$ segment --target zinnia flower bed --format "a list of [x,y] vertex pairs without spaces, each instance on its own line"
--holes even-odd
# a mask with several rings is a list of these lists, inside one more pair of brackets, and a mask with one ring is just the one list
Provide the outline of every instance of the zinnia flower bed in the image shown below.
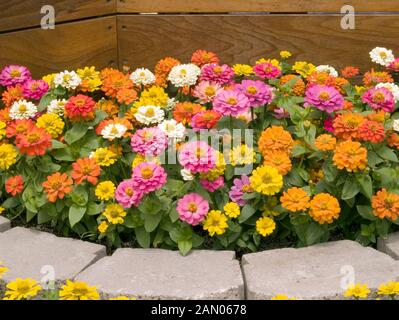
[[287,51],[281,52],[279,59],[261,59],[253,66],[241,64],[224,65],[215,53],[198,50],[187,64],[169,57],[158,62],[153,72],[144,68],[128,72],[107,68],[100,71],[90,67],[47,75],[39,80],[34,80],[26,67],[15,65],[5,66],[0,73],[2,104],[0,112],[0,166],[2,214],[12,219],[47,225],[58,233],[104,242],[113,247],[129,244],[145,247],[179,248],[183,255],[195,248],[231,249],[241,251],[255,251],[264,246],[283,241],[303,246],[338,238],[354,239],[366,245],[376,242],[376,237],[398,229],[399,221],[398,155],[399,143],[399,103],[399,58],[395,58],[391,50],[377,47],[369,53],[376,67],[360,76],[357,68],[349,66],[339,72],[329,65],[316,66],[309,62],[295,61]]

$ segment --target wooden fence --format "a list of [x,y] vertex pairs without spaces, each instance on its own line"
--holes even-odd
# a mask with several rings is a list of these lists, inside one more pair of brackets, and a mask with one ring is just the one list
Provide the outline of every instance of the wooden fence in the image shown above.
[[[368,53],[374,46],[383,46],[395,50],[399,55],[399,0],[246,0],[33,0],[7,0],[0,3],[0,67],[9,63],[24,64],[31,68],[35,76],[64,69],[71,69],[85,65],[130,67],[134,68],[143,66],[152,67],[160,59],[166,56],[173,56],[187,62],[192,52],[200,48],[217,52],[225,62],[250,63],[261,57],[275,57],[281,49],[288,50],[294,53],[297,60],[310,60],[316,64],[331,64],[338,68],[348,65],[356,65],[364,69],[371,67]],[[49,4],[54,6],[56,15],[56,26],[54,30],[40,29],[41,7]],[[346,4],[352,5],[356,11],[355,29],[345,30],[341,28],[341,7]]]

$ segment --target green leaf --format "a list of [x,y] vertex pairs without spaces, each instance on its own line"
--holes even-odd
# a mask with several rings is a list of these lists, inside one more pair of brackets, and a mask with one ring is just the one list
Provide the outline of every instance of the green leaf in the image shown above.
[[374,149],[377,155],[382,158],[389,161],[395,162],[399,162],[397,157],[394,151],[388,147],[384,145],[380,146],[382,147],[376,148]]
[[374,221],[378,219],[373,213],[373,211],[371,207],[366,205],[359,205],[356,207],[359,214],[364,218],[371,221]]
[[343,187],[342,194],[341,198],[344,200],[348,200],[354,198],[360,191],[360,187],[357,181],[352,177],[351,177],[347,179]]
[[153,195],[149,195],[151,196],[147,196],[138,207],[139,211],[145,214],[150,214],[155,215],[160,212],[162,208],[162,204],[159,199],[155,196]]
[[48,93],[47,93],[41,98],[37,108],[39,113],[45,110],[50,103],[54,98],[54,96]]
[[251,205],[247,204],[242,209],[240,216],[239,215],[238,220],[241,224],[242,223],[249,219],[256,211]]
[[38,224],[43,224],[48,222],[52,220],[52,217],[46,212],[42,210],[40,211],[39,211],[37,216]]
[[178,242],[178,246],[180,253],[184,256],[188,254],[192,248],[192,240],[183,240]]
[[176,206],[172,206],[170,212],[169,211],[169,216],[172,222],[176,222],[179,218],[179,215],[176,209]]
[[68,161],[72,162],[75,161],[75,157],[72,154],[71,150],[68,148],[64,149],[60,149],[56,150],[53,154],[54,158],[59,161]]
[[360,186],[361,191],[367,198],[371,199],[373,194],[373,188],[372,181],[371,177],[367,174],[360,174],[355,176]]
[[295,230],[300,240],[307,246],[313,245],[313,244],[321,242],[326,235],[327,235],[328,231],[326,228],[318,224],[314,223],[309,223],[311,224],[298,225],[294,225]]
[[69,210],[69,221],[72,228],[79,222],[80,222],[84,215],[86,211],[86,207],[81,207],[76,205],[72,205]]
[[70,145],[82,138],[87,132],[88,130],[88,126],[84,124],[78,123],[77,123],[71,128],[73,129],[68,130],[65,135],[65,141]]
[[37,212],[33,212],[28,209],[26,213],[26,221],[29,222],[37,215]]
[[68,146],[56,140],[52,139],[52,148],[53,150],[58,149],[63,149],[67,147]]
[[153,214],[146,214],[144,218],[145,222],[144,226],[146,231],[150,233],[150,232],[154,231],[157,228],[159,224],[162,219],[163,215],[161,214],[151,215]]
[[390,226],[389,220],[388,222],[386,219],[379,219],[375,221],[377,234],[380,236],[384,236],[388,235]]
[[146,231],[144,227],[140,227],[140,228],[135,229],[135,233],[137,241],[141,247],[145,248],[149,248],[151,239],[150,238],[150,234]]
[[96,215],[101,213],[103,209],[104,206],[102,204],[98,204],[96,203],[90,202],[87,207],[87,212],[85,212],[89,215]]
[[17,207],[20,203],[20,202],[19,198],[15,197],[12,197],[8,198],[3,202],[2,207],[4,207],[6,209],[11,209]]

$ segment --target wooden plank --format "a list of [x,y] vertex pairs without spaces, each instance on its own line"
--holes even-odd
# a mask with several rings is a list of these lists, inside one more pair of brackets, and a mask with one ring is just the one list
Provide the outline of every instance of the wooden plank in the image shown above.
[[371,66],[369,51],[376,46],[384,46],[394,50],[399,54],[398,30],[399,26],[399,15],[387,15],[375,16],[365,15],[356,17],[356,30],[343,30],[340,26],[341,17],[337,15],[285,15],[243,16],[221,15],[136,16],[118,16],[118,36],[120,67],[126,65],[133,68],[145,66],[153,67],[158,60],[166,56],[173,56],[184,61],[189,61],[192,52],[198,49],[204,49],[216,52],[225,63],[252,63],[261,57],[278,57],[279,50],[289,50],[295,55],[293,59],[311,61],[316,64],[329,64],[340,68],[349,65],[356,65],[364,69]]
[[196,1],[182,0],[124,0],[117,3],[118,8],[118,12],[125,13],[155,12],[162,13],[177,13],[181,12],[186,13],[194,12],[207,13],[249,12],[273,12],[286,13],[290,12],[294,13],[311,12],[333,12],[338,13],[343,5],[352,5],[357,12],[395,12],[399,11],[399,5],[398,0],[200,0]]
[[66,69],[71,70],[86,65],[99,67],[103,67],[117,63],[116,22],[116,17],[105,17],[96,19],[62,25],[57,27],[53,30],[34,29],[0,35],[0,68],[7,64],[11,63],[25,65],[31,69],[34,77],[40,77],[45,74],[53,72],[58,72]]
[[116,9],[116,0],[9,0],[0,2],[0,31],[13,30],[30,27],[38,27],[43,16],[40,12],[43,5],[50,5],[54,6],[56,18],[55,17],[56,23],[78,19],[100,16],[115,13]]

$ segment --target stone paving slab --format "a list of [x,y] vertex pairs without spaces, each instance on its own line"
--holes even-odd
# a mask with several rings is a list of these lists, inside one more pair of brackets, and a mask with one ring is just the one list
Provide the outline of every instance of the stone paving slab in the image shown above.
[[242,275],[239,263],[233,251],[217,251],[195,250],[185,257],[181,256],[179,252],[159,249],[135,249],[126,248],[117,250],[112,256],[103,258],[82,272],[76,279],[85,281],[96,286],[103,293],[110,296],[123,295],[135,296],[139,299],[228,299],[232,300],[244,298],[244,287]]
[[4,217],[0,216],[0,232],[3,232],[10,229],[11,228],[11,224],[10,220]]
[[[45,275],[40,273],[44,266],[51,266],[55,272],[55,280],[60,281],[71,279],[92,263],[106,255],[106,250],[104,246],[74,239],[57,237],[49,233],[19,227],[15,227],[5,232],[0,234],[0,261],[10,269],[3,277],[4,281],[9,282],[17,277],[24,278],[30,277],[38,281]],[[47,267],[42,271],[48,275],[51,269]]]
[[399,232],[398,232],[390,234],[386,237],[381,237],[378,239],[377,246],[378,250],[379,250],[389,255],[396,260],[399,260]]
[[366,248],[354,241],[343,241],[331,242],[299,249],[291,248],[272,250],[244,255],[242,262],[244,276],[246,283],[246,293],[247,299],[268,299],[277,294],[283,294],[300,299],[342,299],[343,290],[341,286],[353,269],[355,277],[354,282],[359,283],[367,283],[371,289],[375,289],[383,282],[394,280],[399,277],[399,261],[396,261],[389,256],[372,248]]

